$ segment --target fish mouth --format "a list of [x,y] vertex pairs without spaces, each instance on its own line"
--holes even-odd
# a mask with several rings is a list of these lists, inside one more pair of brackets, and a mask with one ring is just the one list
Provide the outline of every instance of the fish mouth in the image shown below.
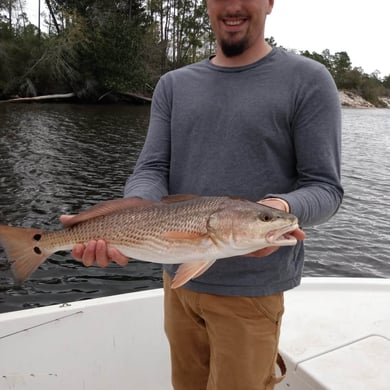
[[297,240],[291,233],[299,228],[299,225],[296,223],[285,226],[279,229],[273,230],[267,233],[266,238],[265,236],[267,243],[268,243],[274,246],[286,246],[295,245],[297,242]]

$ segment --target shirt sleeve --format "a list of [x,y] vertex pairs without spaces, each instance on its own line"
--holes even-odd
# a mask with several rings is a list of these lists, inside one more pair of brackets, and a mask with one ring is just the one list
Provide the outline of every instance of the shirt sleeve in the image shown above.
[[326,69],[321,67],[316,73],[314,78],[309,80],[296,102],[295,113],[292,123],[295,150],[296,154],[296,167],[298,178],[294,190],[288,193],[266,195],[272,197],[280,197],[289,203],[291,212],[297,216],[302,226],[315,225],[326,221],[337,212],[343,197],[343,189],[341,183],[341,107],[338,92],[332,77]]

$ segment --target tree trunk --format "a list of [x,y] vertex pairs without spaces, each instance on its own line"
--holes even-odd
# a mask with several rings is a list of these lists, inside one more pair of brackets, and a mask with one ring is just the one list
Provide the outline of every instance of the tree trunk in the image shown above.
[[49,0],[45,0],[46,4],[48,8],[52,19],[56,29],[57,33],[58,34],[59,34],[61,30],[60,29],[54,13]]

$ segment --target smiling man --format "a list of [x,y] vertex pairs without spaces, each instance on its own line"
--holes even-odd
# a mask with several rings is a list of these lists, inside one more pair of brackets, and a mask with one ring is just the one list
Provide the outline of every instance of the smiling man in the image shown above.
[[[133,173],[126,183],[125,196],[157,201],[169,194],[232,195],[255,201],[295,214],[302,226],[317,224],[329,219],[339,208],[343,195],[340,179],[341,110],[336,87],[329,73],[321,64],[268,45],[264,38],[265,20],[272,10],[274,2],[270,0],[207,0],[208,12],[217,42],[217,53],[210,58],[163,75],[154,92],[147,138]],[[165,265],[164,270],[165,308],[165,329],[171,347],[172,381],[175,390],[271,390],[279,379],[275,377],[280,327],[284,309],[283,292],[300,284],[303,265],[303,234],[299,229],[294,233],[298,241],[297,246],[261,250],[249,256],[232,258],[217,262],[204,273],[177,289],[169,288],[178,265]],[[125,265],[127,259],[101,241],[76,246],[72,254],[86,265],[96,263],[104,267],[112,260]]]
[[266,16],[271,13],[274,1],[248,0],[243,1],[229,0],[212,0],[208,2],[208,12],[211,24],[217,40],[217,53],[213,60],[216,65],[227,66],[233,66],[244,65],[256,61],[262,56],[266,55],[271,49],[264,39],[264,31]]

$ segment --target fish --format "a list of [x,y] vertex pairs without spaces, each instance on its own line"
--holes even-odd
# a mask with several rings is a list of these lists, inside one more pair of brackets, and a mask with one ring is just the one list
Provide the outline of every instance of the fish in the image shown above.
[[298,218],[293,215],[249,200],[224,196],[171,195],[164,198],[159,202],[153,202],[137,198],[127,198],[115,199],[100,203],[68,219],[61,230],[44,230],[33,228],[0,225],[0,245],[4,247],[16,283],[23,283],[49,257],[55,252],[71,250],[75,244],[101,239],[106,241],[108,247],[113,247],[129,258],[149,262],[165,264],[180,264],[172,282],[171,288],[177,288],[204,273],[218,260],[235,256],[245,255],[266,247],[296,245],[297,239],[291,233],[299,229]]

